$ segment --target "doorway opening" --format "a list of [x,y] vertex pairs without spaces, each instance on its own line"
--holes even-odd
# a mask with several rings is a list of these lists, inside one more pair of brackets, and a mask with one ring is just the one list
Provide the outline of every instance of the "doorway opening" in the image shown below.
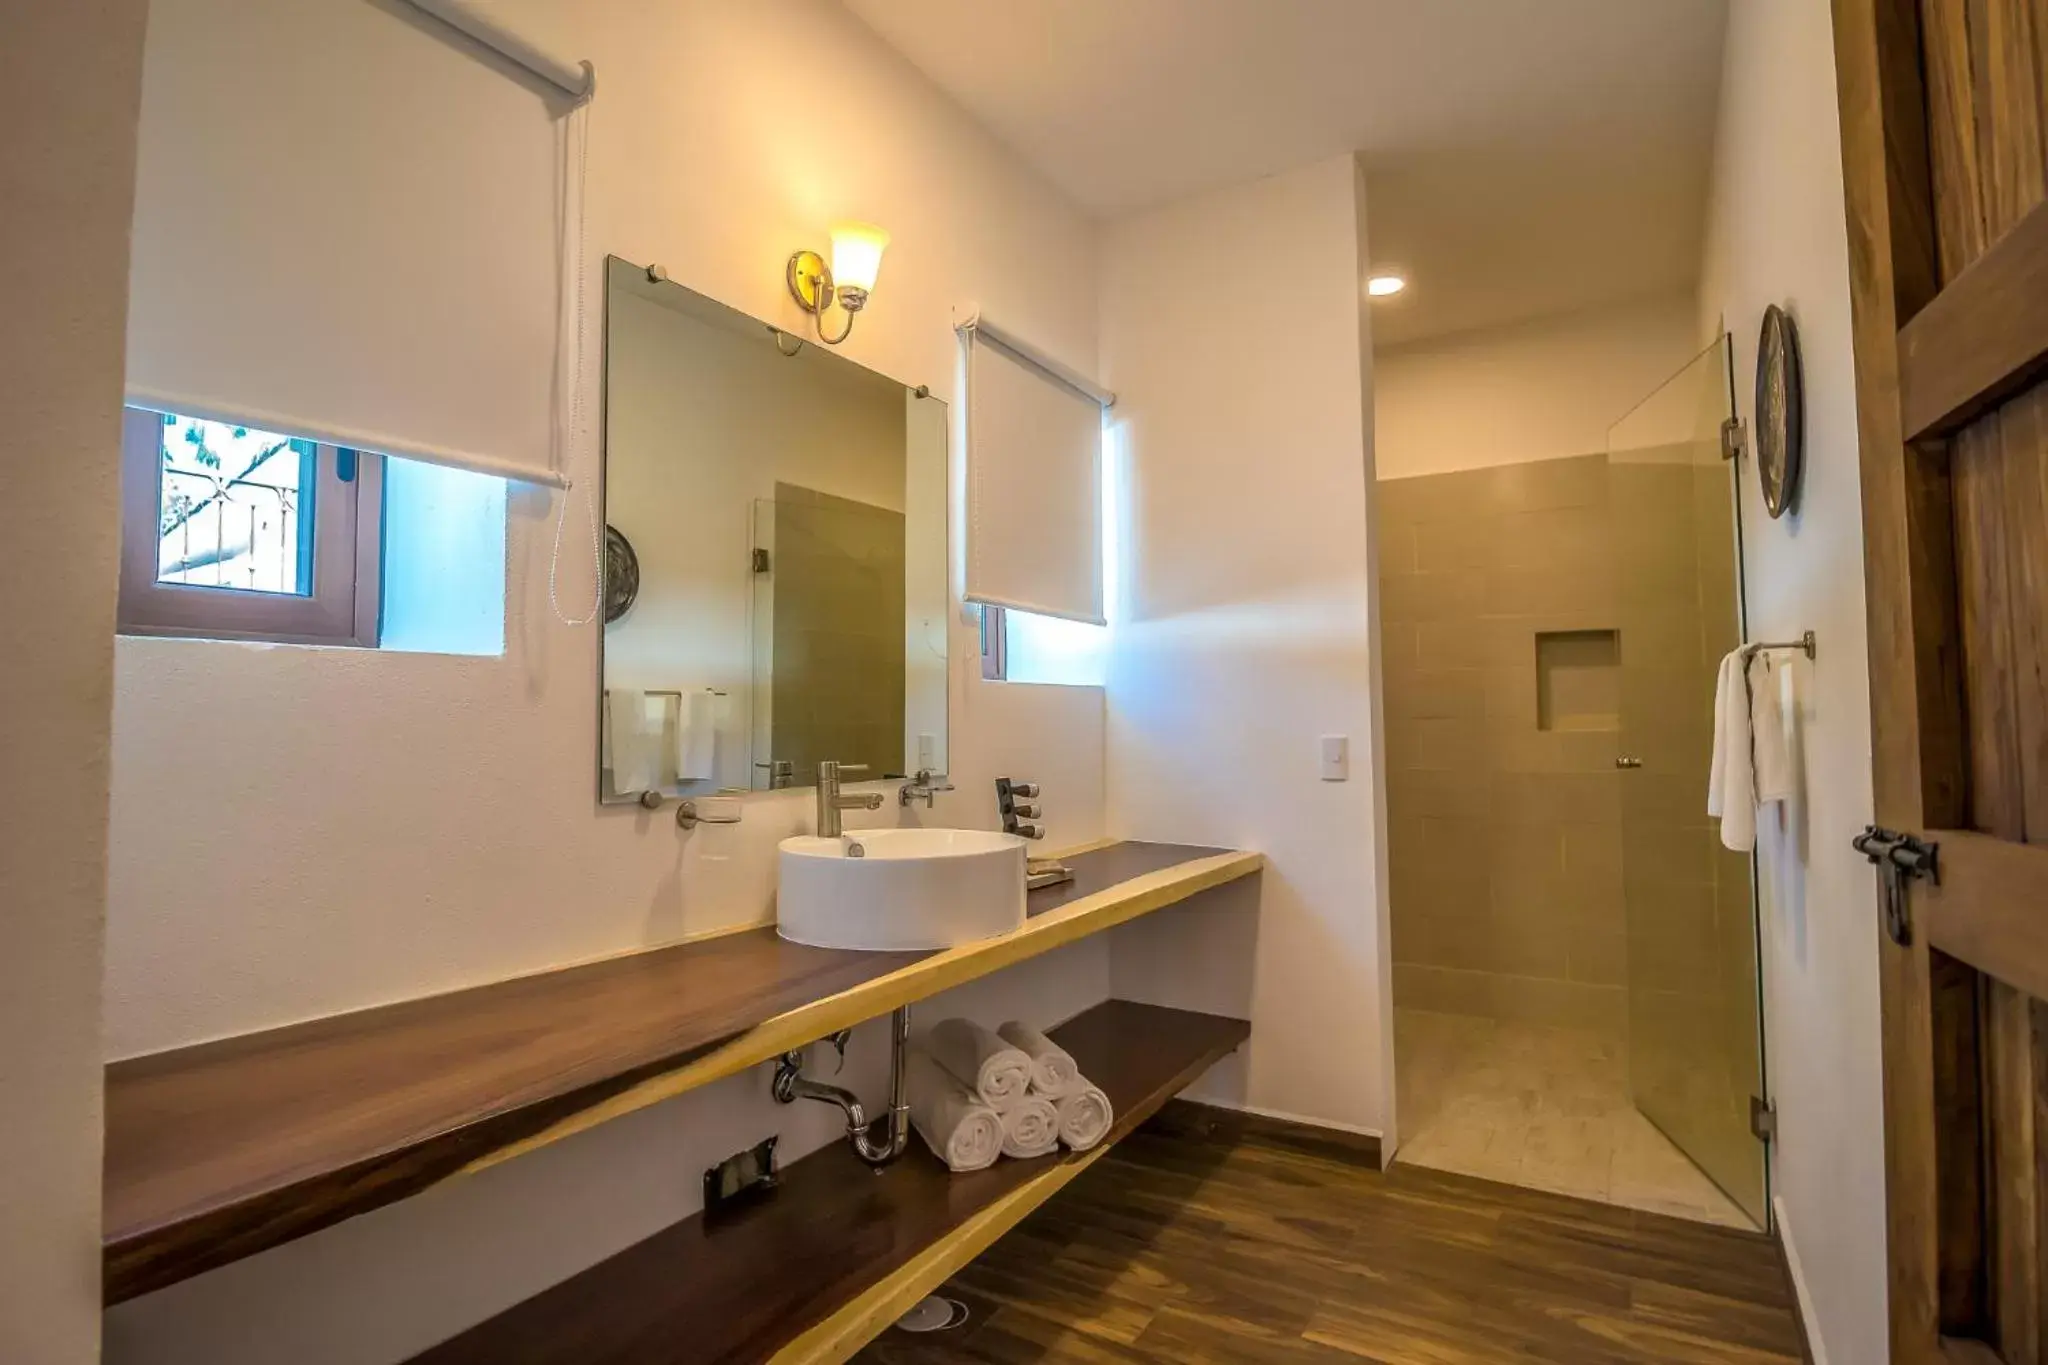
[[1723,335],[1611,426],[1603,449],[1575,456],[1388,479],[1379,483],[1398,1102],[1404,1141],[1395,1159],[1734,1227],[1766,1225],[1766,1147],[1751,1131],[1751,1097],[1763,1095],[1757,939],[1750,856],[1725,851],[1706,812],[1716,665],[1742,641],[1739,518],[1722,425],[1733,416],[1730,346]]

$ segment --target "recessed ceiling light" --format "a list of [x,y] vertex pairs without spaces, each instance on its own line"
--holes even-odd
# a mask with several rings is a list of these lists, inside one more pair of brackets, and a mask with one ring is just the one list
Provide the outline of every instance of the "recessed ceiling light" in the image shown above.
[[1387,297],[1400,293],[1406,286],[1405,278],[1399,274],[1389,273],[1371,275],[1367,282],[1367,291],[1370,296],[1377,298]]

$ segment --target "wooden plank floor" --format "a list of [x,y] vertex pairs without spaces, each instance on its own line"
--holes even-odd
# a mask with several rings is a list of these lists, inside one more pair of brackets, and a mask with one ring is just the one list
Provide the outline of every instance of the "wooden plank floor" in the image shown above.
[[1171,1133],[1152,1127],[1133,1135],[952,1280],[943,1292],[968,1304],[973,1316],[964,1327],[923,1337],[890,1330],[855,1358],[866,1365],[936,1365],[939,1361],[1018,1365],[1475,1365],[1527,1361],[1574,1365],[1680,1361],[1698,1365],[1792,1365],[1799,1360],[1797,1327],[1774,1247],[1763,1236],[1399,1165],[1384,1176],[1342,1158],[1258,1135],[1202,1138],[1177,1125]]

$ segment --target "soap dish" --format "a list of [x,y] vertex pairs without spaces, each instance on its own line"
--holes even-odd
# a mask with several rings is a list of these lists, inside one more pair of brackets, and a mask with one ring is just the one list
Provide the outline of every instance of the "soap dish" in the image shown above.
[[1072,869],[1058,860],[1049,858],[1028,858],[1027,863],[1026,889],[1033,890],[1072,881],[1074,876]]

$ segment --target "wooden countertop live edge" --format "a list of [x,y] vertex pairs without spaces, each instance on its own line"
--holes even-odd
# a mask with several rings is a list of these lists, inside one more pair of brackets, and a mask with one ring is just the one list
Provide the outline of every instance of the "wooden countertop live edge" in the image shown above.
[[780,1189],[767,1199],[708,1223],[701,1213],[684,1220],[415,1357],[411,1365],[733,1365],[837,1365],[1085,1170],[1175,1095],[1248,1038],[1251,1026],[1240,1020],[1111,999],[1051,1032],[1111,1099],[1116,1119],[1104,1143],[1086,1153],[998,1163],[985,1171],[952,1176],[916,1137],[903,1160],[872,1172],[839,1141],[785,1168]]
[[218,1267],[768,1061],[784,1051],[1257,872],[1264,862],[1258,853],[1125,841],[1068,855],[1075,882],[1030,893],[1026,925],[1005,937],[929,954],[835,951],[782,942],[770,925],[115,1063],[107,1067],[103,1245],[106,1302],[119,1302]]

